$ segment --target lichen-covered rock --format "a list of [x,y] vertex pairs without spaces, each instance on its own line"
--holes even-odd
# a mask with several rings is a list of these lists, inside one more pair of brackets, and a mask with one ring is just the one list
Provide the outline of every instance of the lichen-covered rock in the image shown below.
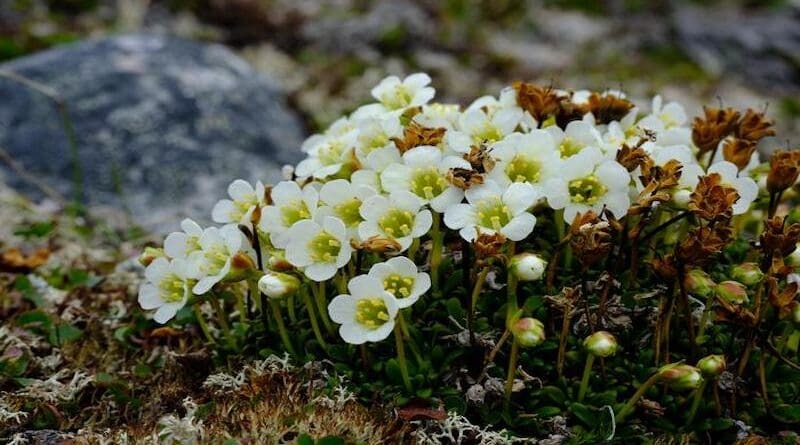
[[[285,105],[276,85],[256,72],[242,60],[220,45],[209,45],[164,36],[137,34],[90,41],[55,49],[0,65],[0,70],[16,73],[53,89],[67,105],[77,138],[78,157],[85,198],[91,203],[129,209],[140,224],[160,230],[172,229],[177,217],[186,215],[206,220],[218,192],[233,178],[277,180],[281,165],[298,161],[302,132],[300,121]],[[0,145],[26,169],[68,196],[75,191],[75,165],[64,127],[53,101],[16,81],[0,76]],[[0,177],[21,190],[36,192],[2,165]]]

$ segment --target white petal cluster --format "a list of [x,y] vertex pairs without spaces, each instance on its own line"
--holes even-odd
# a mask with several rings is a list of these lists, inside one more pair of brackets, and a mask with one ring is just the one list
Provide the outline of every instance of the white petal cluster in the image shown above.
[[[624,218],[634,198],[644,189],[638,169],[630,172],[616,160],[622,145],[641,146],[659,167],[673,160],[681,164],[683,173],[669,203],[652,204],[685,207],[700,177],[713,172],[740,194],[733,213],[745,213],[760,192],[749,172],[759,161],[757,151],[749,167],[740,170],[719,155],[713,165],[697,160],[689,119],[681,105],[654,97],[648,114],[635,107],[618,121],[602,122],[590,112],[566,123],[550,118],[539,122],[521,106],[516,88],[504,88],[498,96],[483,96],[466,106],[435,102],[430,76],[418,72],[404,78],[389,76],[370,91],[375,102],[361,107],[305,141],[301,148],[306,157],[274,188],[238,179],[229,185],[227,198],[215,204],[211,219],[224,226],[204,228],[188,219],[181,224],[182,231],[170,234],[164,242],[164,257],[152,262],[140,298],[143,307],[158,309],[158,321],[165,321],[192,295],[211,291],[220,283],[241,279],[236,270],[243,257],[282,271],[293,269],[297,276],[319,282],[330,280],[353,260],[356,251],[370,243],[388,242],[405,252],[418,240],[447,228],[458,231],[463,240],[472,241],[482,234],[499,233],[512,242],[536,237],[536,214],[562,212],[565,223],[571,223],[578,213],[609,211],[617,218]],[[398,309],[413,303],[430,287],[430,280],[417,273],[413,260],[401,257],[375,266],[367,277],[351,283],[350,294],[337,299],[330,316],[343,324],[342,335],[354,341],[373,341],[388,332]],[[409,135],[420,128],[438,131],[439,139],[416,142]],[[579,105],[592,97],[589,91],[555,92]],[[389,317],[373,331],[353,319],[360,314],[375,323]],[[248,239],[236,225],[244,225],[254,237]],[[621,92],[607,91],[602,95],[624,97]],[[457,179],[474,176],[479,180],[464,182]]]

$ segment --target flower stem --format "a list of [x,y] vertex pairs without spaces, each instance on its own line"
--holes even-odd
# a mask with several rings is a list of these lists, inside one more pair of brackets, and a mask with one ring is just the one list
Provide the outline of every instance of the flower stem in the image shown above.
[[399,324],[395,324],[394,333],[399,364],[404,385],[408,393],[412,393],[413,389],[411,385],[405,353],[402,329]]
[[440,214],[434,214],[431,231],[432,245],[430,255],[430,267],[433,297],[437,298],[441,296],[440,289],[439,267],[440,267],[442,259],[443,243],[443,235],[440,230],[441,218]]
[[277,325],[280,336],[284,346],[291,355],[297,357],[296,351],[294,349],[288,335],[288,332],[285,326],[281,312],[280,303],[275,300],[270,300],[269,303],[271,307],[272,313]]
[[[557,230],[558,238],[559,242],[565,239],[567,223],[564,219],[564,209],[560,209],[555,212],[555,223]],[[571,268],[572,260],[572,251],[571,247],[569,243],[565,243],[562,247],[563,251],[563,256],[565,272]]]
[[691,407],[688,416],[686,424],[690,425],[694,419],[696,413],[703,398],[703,394],[705,390],[708,382],[704,380],[700,387],[695,390]]
[[335,332],[335,328],[327,313],[326,289],[325,282],[320,282],[318,283],[312,283],[311,287],[314,294],[316,305],[323,323],[328,333],[333,335]]
[[489,271],[489,266],[484,266],[479,273],[476,279],[471,296],[471,300],[468,321],[467,319],[470,336],[470,340],[474,340],[474,324],[476,305]]
[[711,314],[711,308],[715,299],[715,295],[712,293],[707,299],[705,307],[701,318],[700,323],[697,334],[694,341],[695,345],[702,345],[705,341],[704,335],[706,327]]
[[[507,285],[507,296],[508,300],[507,305],[507,315],[506,324],[510,326],[512,318],[516,316],[518,311],[517,290],[517,276],[513,273],[511,268],[508,268]],[[509,243],[508,248],[507,257],[511,258],[515,255],[516,245],[513,241]]]
[[513,338],[512,343],[509,361],[507,377],[505,385],[505,393],[504,410],[508,409],[513,388],[514,379],[516,374],[517,365],[519,353],[519,342],[517,338]]
[[561,329],[561,333],[559,339],[559,347],[557,357],[557,372],[560,378],[563,374],[563,368],[565,360],[566,349],[566,345],[569,333],[569,329],[572,313],[572,306],[571,302],[567,302],[564,306],[563,316]]
[[588,353],[585,365],[582,378],[579,389],[577,401],[582,402],[585,396],[587,390],[592,368],[594,362],[595,356]]
[[234,338],[232,335],[226,316],[223,312],[222,308],[217,297],[212,295],[212,297],[208,299],[210,303],[215,312],[217,320],[230,347],[236,349],[236,343]]
[[290,296],[286,299],[287,305],[287,311],[290,322],[294,324],[298,321],[297,320],[295,308],[295,296],[294,295]]
[[324,339],[321,332],[317,318],[315,312],[314,304],[311,299],[308,293],[307,289],[303,288],[301,292],[304,303],[308,312],[311,325],[315,336],[322,349],[327,352],[327,344]]
[[639,387],[635,394],[631,397],[615,417],[617,425],[623,423],[625,419],[633,410],[638,401],[646,392],[646,391],[660,380],[660,374],[655,373]]
[[207,323],[204,317],[200,308],[200,303],[198,303],[193,305],[193,310],[198,324],[200,328],[204,335],[211,344],[217,343],[211,334]]

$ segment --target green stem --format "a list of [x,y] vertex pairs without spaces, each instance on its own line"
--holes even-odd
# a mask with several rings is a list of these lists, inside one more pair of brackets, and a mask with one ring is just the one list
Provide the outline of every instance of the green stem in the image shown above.
[[193,307],[194,314],[200,328],[204,335],[211,344],[217,343],[211,334],[207,323],[204,317],[200,308],[200,303],[195,303]]
[[311,285],[318,311],[327,332],[331,335],[335,333],[335,327],[329,317],[327,311],[326,289],[325,282],[313,283]]
[[[566,235],[566,231],[567,223],[564,219],[564,209],[560,209],[555,212],[555,222],[559,241],[563,240]],[[571,246],[568,242],[562,247],[563,251],[563,256],[565,272],[571,268],[573,256]]]
[[653,375],[639,387],[635,394],[631,397],[615,417],[617,425],[623,423],[625,419],[633,410],[639,399],[645,394],[647,390],[659,381],[660,377],[659,372]]
[[798,346],[800,346],[800,330],[796,330],[788,337],[786,344],[787,349],[788,349],[795,354],[798,352]]
[[412,260],[413,261],[415,261],[415,257],[420,245],[420,238],[414,238],[410,247],[407,254],[408,258]]
[[295,296],[293,295],[289,297],[288,297],[286,301],[287,301],[287,311],[289,319],[290,320],[292,324],[296,324],[297,320],[295,308]]
[[587,390],[592,368],[595,359],[595,355],[589,354],[588,353],[585,365],[582,378],[579,389],[577,401],[582,402],[585,396]]
[[246,303],[245,301],[246,295],[241,293],[235,296],[237,309],[239,313],[239,319],[241,323],[246,324],[248,321],[248,315],[246,307]]
[[439,214],[434,213],[431,231],[432,245],[430,256],[430,267],[432,287],[432,293],[435,299],[441,296],[440,289],[439,267],[440,267],[442,259],[443,243],[443,235],[440,230],[441,218]]
[[705,342],[704,333],[710,317],[712,305],[715,300],[715,295],[712,293],[707,299],[703,314],[702,315],[698,331],[694,341],[696,345],[701,345]]
[[485,266],[480,271],[476,279],[471,296],[470,311],[469,310],[468,327],[470,332],[470,336],[472,339],[474,328],[474,322],[476,306],[484,284],[489,271],[489,267]]
[[[510,329],[511,320],[517,315],[518,310],[517,287],[518,279],[509,267],[507,278],[507,318],[506,322]],[[507,257],[511,258],[514,256],[516,248],[516,243],[512,241],[509,243]]]
[[686,424],[689,425],[693,422],[695,416],[702,400],[704,391],[705,391],[708,381],[704,380],[700,387],[696,389],[694,394],[692,404],[688,416]]
[[411,385],[405,353],[402,329],[400,324],[395,324],[394,333],[399,364],[404,385],[408,393],[412,393],[413,389]]
[[311,325],[315,336],[322,349],[327,352],[327,344],[324,339],[321,332],[317,318],[315,312],[314,304],[309,295],[307,290],[304,286],[301,291],[302,297],[305,305],[308,312]]
[[297,355],[288,336],[288,332],[285,326],[283,318],[281,312],[280,303],[275,300],[269,300],[273,316],[276,322],[280,336],[284,346],[291,355],[297,357]]
[[505,385],[505,393],[504,410],[508,409],[513,388],[514,379],[516,374],[517,365],[519,353],[519,342],[517,338],[513,338],[509,361],[507,377]]
[[217,297],[212,295],[209,301],[216,314],[217,320],[230,347],[236,349],[236,344],[235,339],[232,335],[228,321],[224,313]]
[[421,363],[423,359],[420,351],[415,341],[411,336],[408,326],[405,321],[403,314],[403,310],[398,311],[396,322],[400,327],[404,339],[409,341],[409,346],[415,358],[417,363]]

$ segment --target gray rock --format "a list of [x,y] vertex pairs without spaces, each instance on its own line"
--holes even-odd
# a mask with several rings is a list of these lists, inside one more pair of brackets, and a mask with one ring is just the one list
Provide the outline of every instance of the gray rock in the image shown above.
[[720,75],[738,75],[746,81],[769,91],[787,94],[800,93],[800,3],[773,9],[744,10],[740,8],[712,8],[708,10],[692,6],[677,7],[672,16],[677,41],[695,61],[707,71]]
[[[174,229],[183,215],[208,221],[211,206],[226,193],[226,185],[234,179],[274,181],[280,178],[280,165],[298,162],[303,131],[299,120],[286,106],[276,84],[256,73],[248,64],[221,46],[204,44],[165,36],[135,34],[84,42],[47,51],[0,65],[2,71],[13,72],[52,88],[67,104],[75,130],[85,198],[92,205],[108,205],[128,210],[138,223],[157,230]],[[52,100],[0,75],[0,145],[26,169],[66,195],[73,194],[75,165],[62,123]],[[0,178],[27,192],[36,192],[24,181],[0,165]]]

